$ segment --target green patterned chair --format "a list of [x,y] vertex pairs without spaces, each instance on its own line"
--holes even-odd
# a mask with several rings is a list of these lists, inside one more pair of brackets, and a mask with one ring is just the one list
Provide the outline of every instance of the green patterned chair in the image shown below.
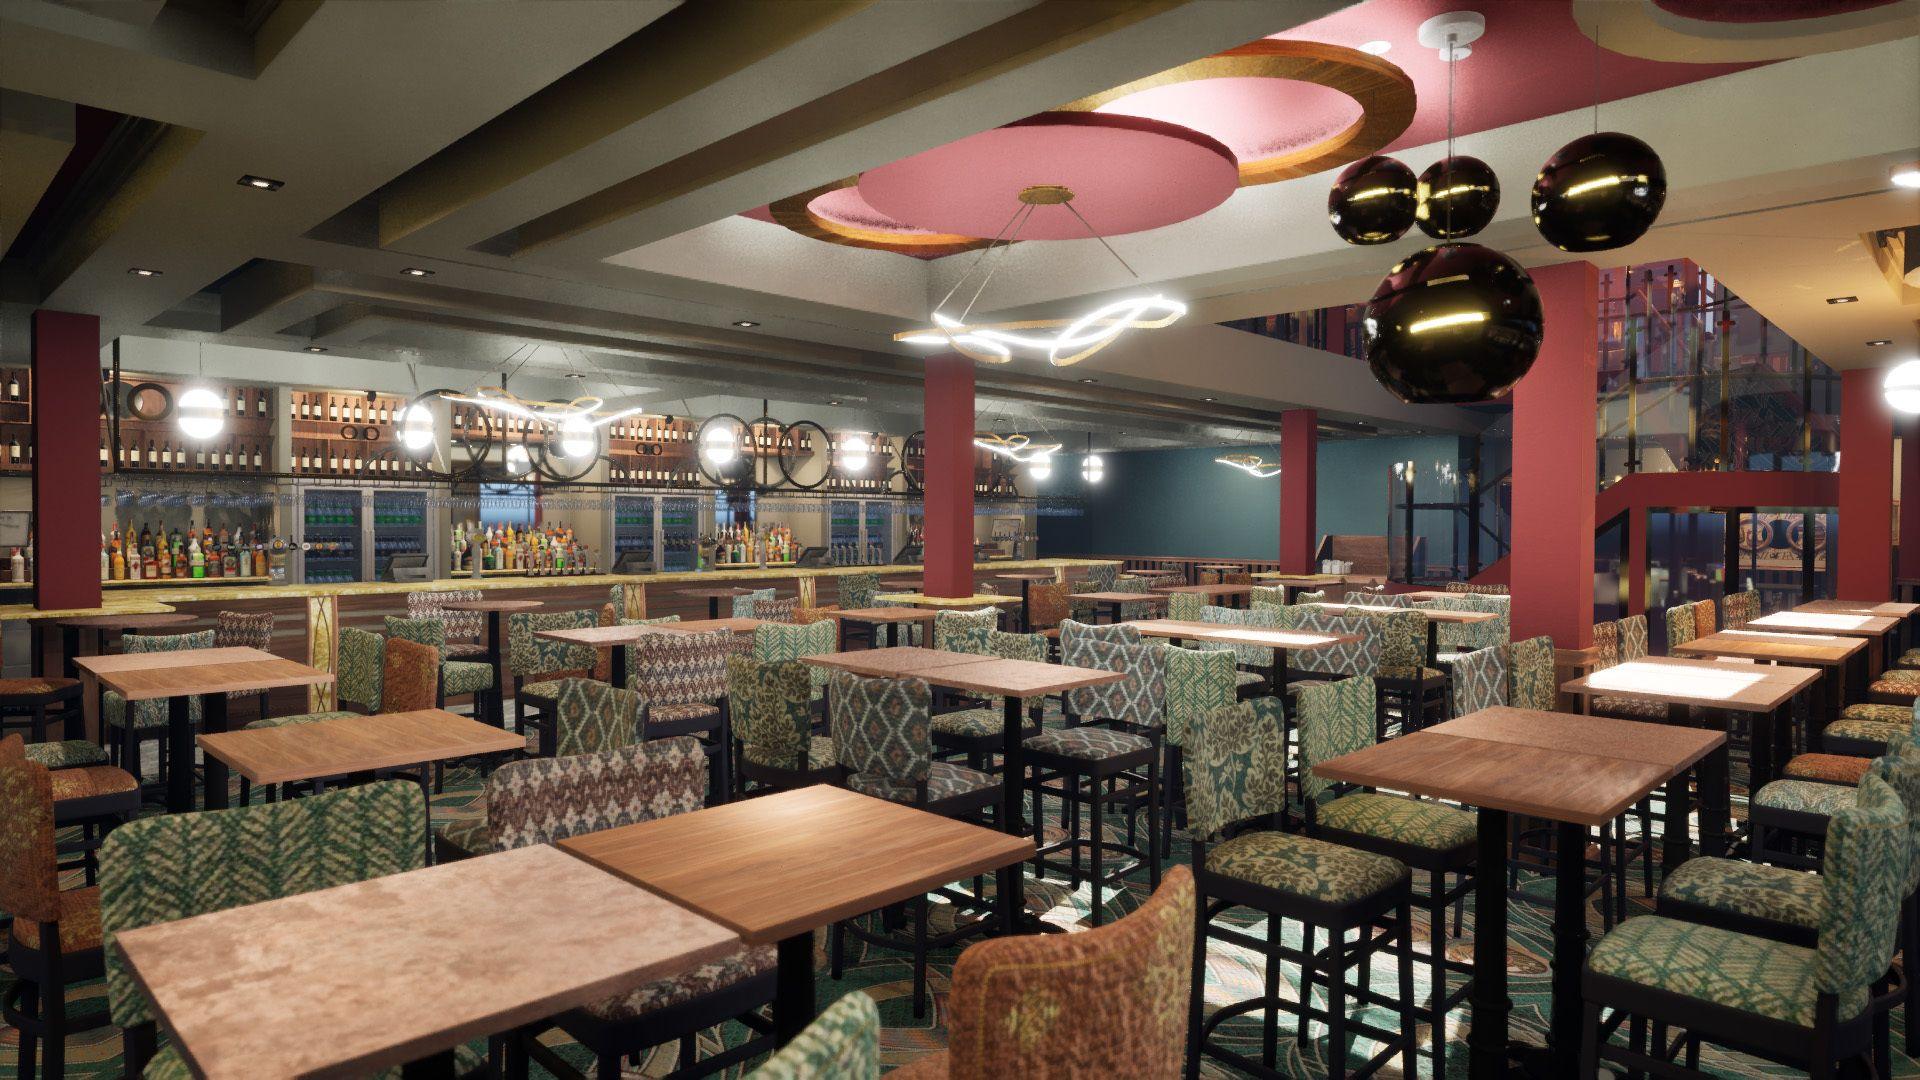
[[[752,655],[761,662],[799,661],[802,657],[828,655],[838,651],[837,622],[832,619],[803,624],[776,624],[757,627],[752,636]],[[813,696],[816,701],[820,699],[826,686],[828,669],[808,665],[810,679],[814,688]]]
[[[828,695],[835,758],[846,774],[846,785],[853,791],[953,818],[974,819],[1002,800],[1001,780],[982,772],[932,759],[930,690],[925,680],[868,678],[834,670]],[[863,925],[859,919],[836,921],[830,932],[831,978],[841,979],[844,937],[849,933],[870,944],[910,953],[914,972],[913,1016],[923,1018],[927,1005],[927,951],[949,947],[987,928],[989,922],[960,920],[950,931],[933,933],[926,892],[906,902],[908,927],[901,933]],[[935,891],[965,911],[985,911],[986,900],[977,880],[973,896],[942,888]]]
[[173,1046],[159,1047],[153,1010],[114,943],[119,932],[414,870],[425,865],[427,808],[416,786],[388,780],[291,801],[217,811],[156,816],[127,823],[106,836],[100,852],[100,917],[105,940],[107,1001],[113,1022],[124,1029],[123,1068],[128,1076],[188,1077],[187,1065]]
[[[1410,876],[1407,866],[1388,856],[1265,827],[1266,821],[1286,814],[1288,746],[1279,698],[1264,697],[1212,709],[1185,726],[1185,784],[1199,917],[1189,1009],[1189,1075],[1201,1057],[1211,1057],[1237,1074],[1278,1076],[1279,1017],[1283,1011],[1297,1014],[1302,1032],[1309,1024],[1298,994],[1280,995],[1282,962],[1302,966],[1326,995],[1327,1007],[1311,1017],[1329,1025],[1329,1055],[1344,1076],[1349,1037],[1363,1035],[1384,1043],[1362,1067],[1372,1071],[1399,1054],[1402,1075],[1415,1076],[1416,1035]],[[1326,952],[1281,945],[1296,936],[1290,922],[1300,924],[1298,940],[1312,943],[1320,930],[1343,942],[1356,931],[1368,955],[1375,946],[1399,951],[1397,1031],[1348,1014],[1383,1002],[1351,996],[1345,977],[1351,961],[1331,962]],[[1203,960],[1213,942],[1264,956],[1266,993],[1207,1010]],[[1250,1059],[1245,1041],[1216,1038],[1221,1023],[1252,1014],[1263,1020],[1262,1060]],[[1265,915],[1265,935],[1248,933],[1243,908]],[[1325,687],[1305,690],[1302,697],[1338,691]],[[1227,908],[1235,909],[1233,922],[1216,919]]]
[[1510,597],[1468,593],[1444,597],[1418,603],[1415,607],[1492,614],[1492,619],[1467,623],[1440,623],[1436,631],[1440,663],[1447,664],[1464,652],[1510,644],[1511,635]]
[[1450,673],[1450,707],[1452,717],[1461,717],[1483,709],[1507,704],[1509,683],[1508,660],[1509,646],[1495,646],[1460,654],[1453,662]]
[[1328,592],[1324,590],[1304,590],[1296,594],[1293,606],[1322,604],[1328,602]]
[[1920,700],[1913,705],[1857,704],[1844,707],[1840,718],[1827,726],[1821,734],[1821,747],[1829,753],[1877,756],[1883,747],[1906,741],[1914,730],[1916,717],[1920,717]]
[[374,632],[350,627],[340,630],[337,652],[337,672],[336,693],[338,702],[356,706],[371,714],[382,710],[383,635]]
[[528,753],[542,757],[565,756],[623,747],[640,741],[641,700],[636,692],[593,680],[571,677],[560,680],[550,723],[528,738]]
[[725,802],[733,789],[730,723],[726,706],[727,659],[733,655],[753,652],[753,643],[723,628],[704,632],[647,635],[633,645],[635,661],[628,675],[628,685],[641,700],[641,733],[646,740],[693,734],[700,738],[713,764],[712,802]]
[[539,715],[550,710],[563,677],[592,677],[597,661],[597,649],[587,645],[575,645],[536,636],[539,632],[592,628],[598,624],[597,612],[589,609],[558,612],[508,612],[506,626],[507,648],[506,664],[514,698],[516,730],[526,730],[529,712]]
[[831,738],[812,735],[813,667],[794,660],[764,661],[756,657],[736,654],[727,658],[727,698],[731,732],[737,744],[737,775],[742,789],[749,782],[771,791],[838,780]]
[[[164,699],[138,701],[130,711],[123,697],[116,691],[108,690],[102,695],[101,716],[104,728],[112,734],[108,742],[114,753],[113,764],[135,775],[140,775],[142,762],[141,745],[148,740],[158,741],[160,770],[163,776],[174,765],[169,760],[168,746],[169,702]],[[173,635],[123,635],[122,650],[126,655],[214,648],[215,630]],[[197,727],[202,717],[202,698],[195,696],[188,699],[189,723]]]
[[879,574],[874,572],[861,572],[841,575],[837,578],[839,606],[844,609],[871,608],[875,603],[875,597],[879,590]]
[[763,601],[771,602],[777,599],[776,589],[766,588],[739,595],[732,598],[730,615],[735,618],[752,618],[758,604]]
[[1613,1010],[1606,1031],[1632,1017],[1636,1037],[1649,1020],[1660,1034],[1670,1025],[1684,1028],[1689,1064],[1697,1062],[1700,1042],[1711,1042],[1826,1078],[1855,1059],[1870,1058],[1886,1076],[1888,1014],[1903,995],[1889,981],[1903,890],[1910,872],[1913,841],[1907,812],[1894,790],[1878,775],[1867,776],[1848,806],[1837,808],[1827,834],[1816,945],[1812,948],[1657,915],[1632,919],[1603,937],[1590,952],[1581,982],[1585,1002],[1581,1075],[1595,1075],[1603,1059],[1639,1071],[1659,1062],[1665,1076],[1708,1075],[1667,1065],[1664,1044],[1650,1052],[1638,1036],[1625,1047],[1602,1043],[1602,1010]]
[[1254,585],[1249,595],[1249,604],[1256,606],[1264,604],[1278,606],[1286,606],[1285,588],[1281,586],[1266,586]]
[[1723,598],[1721,607],[1725,630],[1743,628],[1751,620],[1760,616],[1761,606],[1758,592],[1753,589],[1729,594]]
[[1207,606],[1204,597],[1196,593],[1168,593],[1169,619],[1184,621],[1202,621],[1204,610]]
[[1333,615],[1318,607],[1295,605],[1291,610],[1298,612],[1291,628],[1302,632],[1351,636],[1357,640],[1322,648],[1296,651],[1290,657],[1290,674],[1325,680],[1355,677],[1373,678],[1379,673],[1382,646],[1378,625],[1372,617],[1365,615]]
[[[1588,709],[1593,714],[1607,717],[1665,723],[1668,710],[1664,703],[1631,696],[1599,694],[1587,698]],[[1617,666],[1623,659],[1623,622],[1603,621],[1593,625],[1594,671]],[[1639,616],[1642,635],[1644,643],[1644,616]]]
[[[1854,786],[1872,764],[1869,759],[1829,754],[1799,754],[1782,769],[1782,778],[1768,783],[1752,795],[1748,808],[1754,858],[1802,869],[1814,869],[1820,864],[1819,852],[1833,812],[1850,801]],[[1871,752],[1920,760],[1920,747],[1914,744],[1912,727],[1875,745]]]
[[1341,603],[1349,605],[1358,605],[1372,607],[1412,608],[1418,601],[1409,594],[1370,590],[1349,590],[1344,593]]
[[[1371,679],[1358,677],[1304,688],[1298,695],[1299,753],[1306,833],[1312,837],[1390,857],[1427,876],[1426,893],[1413,897],[1426,905],[1430,935],[1428,955],[1429,987],[1445,988],[1449,970],[1470,974],[1468,967],[1450,962],[1446,956],[1447,910],[1470,894],[1475,870],[1476,818],[1473,813],[1438,803],[1365,791],[1321,778],[1314,767],[1325,761],[1376,744],[1375,708],[1376,692]],[[1447,993],[1436,993],[1419,1012],[1435,1033],[1431,1053],[1435,1077],[1444,1075],[1445,1015],[1470,994],[1471,980]],[[1447,884],[1449,874],[1457,880],[1450,889]]]
[[[495,669],[489,664],[483,662],[442,659],[440,699],[472,694],[474,701],[473,716],[483,719],[498,714],[494,706],[497,697]],[[446,624],[438,619],[415,619],[387,616],[385,620],[387,635],[438,649],[442,657],[446,657]]]
[[1513,643],[1508,650],[1508,673],[1507,702],[1511,707],[1544,711],[1555,711],[1558,695],[1554,674],[1555,650],[1551,637],[1542,635]]
[[[1163,850],[1171,851],[1176,808],[1183,806],[1183,745],[1190,727],[1212,711],[1228,707],[1240,698],[1238,672],[1233,653],[1229,650],[1168,647],[1165,652],[1166,680],[1166,730],[1161,771],[1166,793],[1161,813]],[[1280,718],[1282,739],[1289,738],[1285,718]]]
[[[1278,693],[1278,689],[1267,685],[1275,669],[1275,649],[1256,645],[1234,644],[1228,647],[1237,658],[1236,685],[1242,695],[1253,696],[1261,692]],[[1280,609],[1274,607],[1241,609],[1207,604],[1202,608],[1200,621],[1222,625],[1263,629],[1282,629],[1286,617]]]
[[878,1080],[880,1069],[878,1038],[880,1023],[877,1006],[865,992],[852,991],[827,1008],[802,1032],[748,1076],[748,1080]]
[[[996,774],[1002,771],[993,757],[1001,751],[1005,724],[1004,705],[1000,702],[987,702],[974,707],[934,713],[931,720],[932,739],[937,753],[944,755],[964,754],[969,768]],[[1042,633],[1023,634],[989,630],[982,655],[1039,663],[1047,662],[1051,641]],[[1027,723],[1022,727],[1021,738],[1040,733],[1044,698],[1022,700]]]
[[1427,665],[1429,621],[1426,612],[1409,606],[1401,609],[1368,612],[1365,617],[1375,622],[1381,656],[1374,676],[1377,690],[1377,720],[1383,738],[1389,729],[1393,713],[1398,712],[1402,732],[1413,730],[1445,718],[1448,706],[1447,672]]
[[990,655],[989,641],[991,634],[997,631],[1001,613],[996,606],[975,612],[937,611],[934,618],[934,649],[984,655]]

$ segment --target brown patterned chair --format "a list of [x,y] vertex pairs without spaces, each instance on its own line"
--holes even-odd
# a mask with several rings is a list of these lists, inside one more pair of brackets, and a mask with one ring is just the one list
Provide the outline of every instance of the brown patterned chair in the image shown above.
[[644,636],[633,644],[627,686],[641,698],[641,730],[646,740],[693,734],[700,738],[713,764],[713,802],[726,802],[732,787],[730,723],[726,707],[728,657],[752,650],[752,639],[725,630],[686,634],[659,634]]
[[923,1055],[890,1075],[908,1080],[1027,1078],[1127,1077],[1136,1080],[1176,1080],[1185,1070],[1189,1034],[1186,1007],[1191,983],[1196,901],[1193,876],[1186,867],[1176,867],[1142,906],[1113,924],[1083,933],[1011,937],[978,943],[967,949],[954,965],[948,1004],[948,1049]]
[[767,621],[786,623],[795,623],[800,621],[797,617],[799,606],[799,597],[792,597],[784,599],[755,599],[752,604],[750,617]]
[[[276,617],[270,612],[254,613],[230,611],[219,611],[215,621],[215,647],[248,647],[270,652]],[[243,698],[258,698],[258,718],[267,718],[272,714],[269,707],[270,695],[266,690],[242,690],[229,692],[227,696],[230,703]]]
[[1040,633],[1051,639],[1057,639],[1061,623],[1068,618],[1070,613],[1069,584],[1064,582],[1036,583],[1029,587],[1026,611],[1026,626],[1029,632]]
[[0,1016],[18,1032],[17,1076],[34,1077],[38,1045],[45,1043],[45,1075],[56,1078],[64,1075],[65,1038],[71,1033],[104,1026],[109,1020],[103,1012],[70,1018],[66,1006],[67,987],[104,975],[99,887],[60,890],[56,835],[54,773],[25,756],[25,744],[17,734],[0,738],[0,906],[12,915],[7,954],[13,980],[0,1001]]
[[[103,764],[109,759],[103,746],[85,737],[82,705],[83,685],[79,679],[37,677],[0,679],[0,721],[18,722],[24,718],[29,734],[26,757],[51,769]],[[56,718],[62,722],[59,739],[48,740],[49,721]]]
[[446,625],[446,660],[453,660],[484,655],[485,613],[451,610],[444,607],[446,603],[476,601],[482,599],[480,590],[413,591],[406,594],[407,618],[439,620]]

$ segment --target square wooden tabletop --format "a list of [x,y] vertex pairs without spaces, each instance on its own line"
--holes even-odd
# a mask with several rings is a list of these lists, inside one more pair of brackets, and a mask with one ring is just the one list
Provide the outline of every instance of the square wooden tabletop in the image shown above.
[[1128,676],[1119,672],[1024,660],[981,658],[979,663],[932,668],[917,674],[934,686],[995,696],[1014,697],[1041,696],[1121,681]]
[[741,944],[732,930],[542,844],[128,931],[116,936],[134,975],[196,1075],[212,1078],[370,1074],[694,968],[724,955]]
[[893,646],[802,657],[803,662],[869,677],[919,677],[933,669],[983,662],[992,658],[979,655],[912,646]]
[[1818,600],[1798,605],[1791,610],[1797,612],[1860,615],[1865,615],[1903,619],[1908,618],[1920,611],[1920,604],[1891,601],[1854,601],[1837,600]]
[[1561,690],[1582,696],[1605,695],[1742,712],[1772,712],[1820,677],[1819,668],[1758,664],[1729,664],[1724,662],[1673,657],[1648,657],[1602,669],[1563,684]]
[[1866,647],[1868,639],[1835,635],[1784,633],[1740,629],[1721,631],[1669,648],[1669,652],[1687,656],[1722,656],[1763,661],[1809,664],[1820,666],[1839,666]]
[[930,622],[935,616],[935,612],[917,608],[897,606],[837,610],[826,613],[833,618],[872,623],[911,622]]
[[658,624],[664,629],[670,632],[691,633],[725,630],[737,633],[750,633],[763,625],[776,625],[775,621],[746,617],[725,618],[694,620],[687,620],[676,623]]
[[1342,575],[1289,573],[1285,572],[1259,572],[1252,575],[1255,581],[1275,581],[1290,584],[1336,584],[1344,582],[1346,578]]
[[1324,648],[1359,640],[1356,635],[1334,634],[1264,628],[1185,620],[1155,619],[1130,622],[1143,636],[1160,638],[1199,639],[1228,644],[1238,644],[1295,650]]
[[429,709],[409,712],[338,718],[276,727],[201,734],[196,739],[203,750],[256,784],[277,784],[525,749],[525,737],[445,710]]
[[998,580],[1011,580],[1032,582],[1049,581],[1055,581],[1057,576],[1054,572],[1020,572],[996,574],[992,576]]
[[1169,597],[1163,592],[1134,593],[1115,591],[1094,592],[1071,594],[1071,600],[1089,600],[1097,602],[1116,603],[1143,602],[1162,604],[1169,602]]
[[1646,795],[1726,741],[1724,732],[1596,717],[1496,707],[1368,747],[1314,766],[1322,778],[1457,801],[1466,805],[1597,826],[1612,820]]
[[74,657],[75,665],[129,701],[135,701],[332,683],[336,676],[256,648],[224,647],[207,649]]
[[[1212,596],[1228,596],[1249,594],[1254,586],[1246,584],[1215,584],[1175,585],[1160,585],[1152,586],[1153,591],[1163,593],[1183,593]],[[1074,598],[1081,598],[1088,594],[1075,594]]]
[[1781,611],[1750,620],[1746,623],[1746,628],[1792,632],[1807,632],[1857,637],[1877,637],[1893,632],[1902,624],[1899,618],[1868,615],[1822,612]]
[[938,608],[971,608],[1019,602],[1019,598],[995,594],[977,594],[965,597],[936,597],[914,592],[876,594],[875,599],[893,604]]
[[643,623],[630,625],[596,626],[551,630],[539,630],[534,632],[535,637],[560,641],[572,644],[603,647],[633,643],[642,637],[658,634],[685,633],[672,628],[680,624],[666,623]]
[[[735,931],[751,944],[772,943],[915,896],[934,888],[1031,858],[1035,846],[1028,839],[823,784],[559,840],[559,849],[687,907]],[[511,908],[522,917],[529,908],[517,901]],[[518,948],[502,953],[519,957]]]
[[1498,612],[1423,608],[1398,608],[1387,605],[1329,603],[1320,603],[1302,606],[1314,606],[1336,615],[1380,613],[1398,611],[1419,611],[1426,615],[1429,622],[1446,623],[1472,623],[1499,618]]

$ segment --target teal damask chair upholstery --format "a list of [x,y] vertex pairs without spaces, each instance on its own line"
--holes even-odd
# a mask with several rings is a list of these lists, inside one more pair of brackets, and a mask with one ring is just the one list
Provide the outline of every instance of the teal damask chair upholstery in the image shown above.
[[[935,713],[932,718],[933,743],[943,752],[965,753],[969,768],[996,773],[1000,770],[989,757],[1001,749],[1005,720],[1003,707],[996,702],[977,707]],[[1050,643],[1046,635],[1040,633],[1022,634],[990,630],[983,654],[999,658],[1041,663],[1047,662]],[[1036,734],[1040,731],[1042,699],[1025,699],[1026,720],[1022,734]]]
[[1169,593],[1168,598],[1169,619],[1185,621],[1202,621],[1204,610],[1207,606],[1204,597],[1196,593]]
[[[1224,625],[1268,629],[1282,629],[1284,617],[1277,607],[1240,609],[1207,604],[1202,610],[1201,621]],[[1237,685],[1250,686],[1262,683],[1266,673],[1270,672],[1274,664],[1274,650],[1267,647],[1239,644],[1229,646],[1240,666],[1257,670],[1241,670],[1237,676]]]
[[1449,596],[1419,603],[1416,607],[1492,614],[1495,618],[1473,623],[1440,623],[1437,628],[1439,659],[1444,663],[1451,662],[1458,653],[1509,644],[1511,635],[1510,597],[1468,593]]
[[528,711],[543,712],[549,709],[559,689],[558,680],[569,677],[592,677],[597,661],[597,650],[591,646],[574,645],[535,636],[537,632],[592,628],[598,621],[596,612],[590,609],[559,612],[517,612],[508,614],[506,629],[507,666],[513,690],[517,728],[525,727]]
[[766,588],[735,596],[731,603],[731,616],[735,618],[752,618],[759,602],[766,601],[770,602],[777,599],[776,589]]
[[[828,696],[835,758],[846,773],[846,785],[854,791],[951,817],[974,818],[1001,800],[1001,781],[987,773],[932,759],[930,686],[923,680],[868,678],[834,670]],[[904,935],[845,921],[833,924],[829,945],[833,978],[840,978],[844,936],[848,932],[869,943],[912,953],[914,972],[913,1008],[916,1019],[926,1014],[926,950],[945,947],[986,928],[985,921],[964,924],[942,934],[932,934],[926,893],[907,902],[910,926]],[[975,908],[983,901],[977,884],[974,896],[938,890],[961,907]]]
[[[137,701],[129,712],[123,696],[108,689],[103,693],[101,712],[103,723],[111,732],[116,765],[138,776],[141,768],[141,743],[150,739],[159,741],[161,772],[173,766],[167,759],[169,702],[163,699]],[[123,653],[131,654],[214,648],[215,630],[198,632],[174,635],[124,635],[122,640]],[[190,724],[198,725],[202,715],[201,699],[196,696],[188,699]]]
[[1304,632],[1355,636],[1358,640],[1318,649],[1296,651],[1290,655],[1290,670],[1312,676],[1341,678],[1359,676],[1371,679],[1379,673],[1382,646],[1378,625],[1373,618],[1363,615],[1337,616],[1326,613],[1322,608],[1297,606],[1293,609],[1299,612],[1292,628]]
[[1161,773],[1166,794],[1161,812],[1163,850],[1171,850],[1176,805],[1181,803],[1183,745],[1189,728],[1209,713],[1232,705],[1239,697],[1240,676],[1233,653],[1228,650],[1169,647],[1165,649],[1166,682],[1165,735]]
[[[1298,694],[1299,756],[1307,835],[1391,857],[1428,876],[1426,893],[1413,898],[1426,904],[1429,924],[1429,986],[1444,987],[1448,970],[1469,971],[1446,960],[1447,911],[1471,892],[1475,858],[1476,818],[1473,813],[1436,803],[1360,790],[1319,777],[1315,765],[1376,743],[1375,690],[1370,679],[1358,677],[1307,687]],[[1421,1006],[1421,1016],[1438,1033],[1445,1032],[1445,1015],[1469,994],[1469,985],[1439,997],[1436,1007]],[[1436,1077],[1444,1073],[1444,1034],[1436,1034],[1431,1050]],[[1450,889],[1447,882],[1449,874],[1457,880]]]
[[727,659],[727,698],[733,736],[739,746],[739,778],[774,790],[837,779],[832,739],[812,735],[813,671],[818,670],[796,660],[764,661],[756,657],[736,654]]
[[[1295,932],[1288,922],[1299,922],[1301,939],[1311,943],[1321,928],[1343,942],[1356,929],[1363,939],[1400,950],[1397,1033],[1349,1017],[1346,978],[1347,962],[1329,962],[1321,952],[1308,961],[1311,977],[1327,994],[1327,1009],[1316,1017],[1329,1025],[1331,1059],[1345,1063],[1348,1036],[1364,1033],[1386,1044],[1363,1067],[1374,1069],[1399,1054],[1404,1076],[1415,1076],[1415,1034],[1410,875],[1407,866],[1388,856],[1264,827],[1266,820],[1286,814],[1288,743],[1281,724],[1284,709],[1279,698],[1261,697],[1209,710],[1186,725],[1184,733],[1185,782],[1199,922],[1195,953],[1201,958],[1215,940],[1266,957],[1268,993],[1207,1011],[1202,965],[1197,963],[1189,1000],[1189,1054],[1215,1058],[1236,1073],[1250,1073],[1254,1061],[1213,1036],[1219,1024],[1236,1016],[1264,1013],[1263,1067],[1277,1076],[1278,1017],[1282,1011],[1301,1013],[1300,995],[1282,996],[1273,944]],[[1266,936],[1248,934],[1243,920],[1214,920],[1227,907],[1255,909],[1266,916]],[[1332,692],[1332,688],[1311,688],[1303,696]]]
[[[492,697],[495,692],[495,672],[489,664],[473,661],[443,660],[441,666],[442,698],[471,694],[476,697],[475,716],[483,715],[481,701]],[[443,657],[448,655],[446,650],[447,638],[446,624],[438,619],[415,619],[387,616],[385,620],[387,635],[438,649]]]
[[1112,591],[1121,571],[1120,565],[1115,563],[1102,563],[1089,568],[1084,579],[1094,587],[1082,591]]
[[876,605],[874,598],[879,589],[879,574],[870,572],[861,572],[838,576],[838,601],[841,608],[846,609],[870,608]]
[[153,816],[124,824],[104,838],[100,852],[100,916],[105,939],[107,999],[112,1022],[124,1029],[126,1075],[188,1076],[187,1066],[174,1047],[157,1048],[157,1032],[151,1004],[140,989],[114,940],[120,932],[417,869],[425,865],[427,810],[417,787],[387,780],[291,801],[217,811]]
[[991,636],[997,630],[1001,612],[996,606],[975,612],[937,611],[934,620],[934,649],[989,656],[991,651],[989,644]]
[[1508,702],[1508,648],[1502,646],[1479,649],[1460,655],[1453,663],[1450,675],[1450,700],[1452,715],[1458,717]]
[[384,661],[384,638],[378,633],[350,627],[340,630],[337,654],[337,699],[340,703],[357,705],[369,713],[378,713],[382,707],[382,672]]
[[1907,811],[1892,788],[1876,773],[1864,778],[1851,805],[1837,809],[1827,830],[1816,945],[1811,948],[1657,915],[1631,919],[1602,938],[1590,953],[1582,980],[1586,1006],[1581,1070],[1585,1075],[1605,1059],[1638,1068],[1631,1049],[1600,1045],[1600,1021],[1603,1008],[1655,1025],[1658,1032],[1670,1023],[1685,1027],[1690,1043],[1715,1042],[1820,1076],[1835,1076],[1837,1064],[1868,1055],[1885,1066],[1886,1015],[1902,994],[1886,991],[1902,897],[1911,866],[1912,840]]
[[[831,619],[804,624],[776,624],[756,627],[752,640],[752,656],[764,663],[799,660],[803,657],[833,654],[838,650],[837,623]],[[815,700],[819,699],[826,685],[828,669],[808,665]]]
[[1665,621],[1667,633],[1667,646],[1669,653],[1677,646],[1691,642],[1697,635],[1697,619],[1693,604],[1677,604],[1665,609]]
[[1344,595],[1341,603],[1375,607],[1411,608],[1417,602],[1411,595],[1370,590],[1348,590]]
[[1387,730],[1390,711],[1397,709],[1404,732],[1444,718],[1447,708],[1447,673],[1426,665],[1429,623],[1426,612],[1409,606],[1367,613],[1379,631],[1380,661],[1375,676],[1377,695],[1377,720],[1383,733]]
[[816,1080],[830,1077],[839,1080],[876,1080],[881,1075],[878,1041],[880,1021],[876,1005],[865,992],[853,991],[834,1003],[789,1043],[747,1076],[749,1080]]

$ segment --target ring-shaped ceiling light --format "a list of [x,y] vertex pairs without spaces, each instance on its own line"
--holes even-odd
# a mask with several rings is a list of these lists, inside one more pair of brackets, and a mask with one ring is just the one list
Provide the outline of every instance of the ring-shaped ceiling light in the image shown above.
[[1256,478],[1271,478],[1281,474],[1281,466],[1277,463],[1268,462],[1257,455],[1249,454],[1230,454],[1216,458],[1215,462],[1238,469]]

